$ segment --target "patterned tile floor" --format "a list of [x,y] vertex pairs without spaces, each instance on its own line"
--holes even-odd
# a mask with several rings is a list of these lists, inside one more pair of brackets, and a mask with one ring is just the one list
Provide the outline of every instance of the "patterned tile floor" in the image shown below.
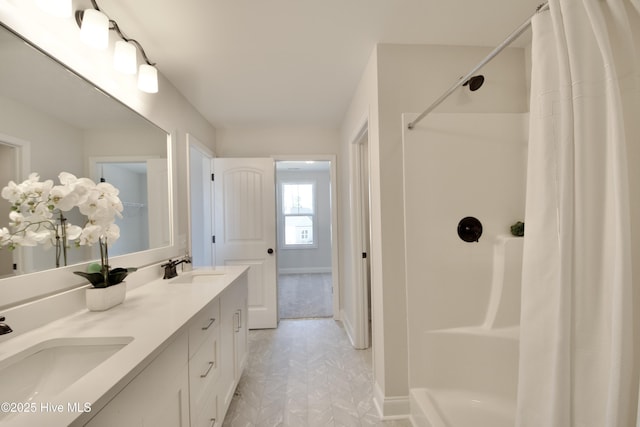
[[330,273],[310,273],[308,274],[282,274],[278,276],[278,307],[279,315],[280,319],[302,318],[329,317],[333,317],[332,282]]
[[301,427],[329,426],[364,427],[372,426],[389,427],[411,427],[409,420],[388,421],[384,422],[379,419],[372,400],[373,392],[371,361],[371,350],[355,350],[350,344],[340,323],[330,319],[306,319],[302,320],[283,320],[277,329],[249,331],[249,357],[247,366],[223,424],[228,427],[273,427],[278,426]]

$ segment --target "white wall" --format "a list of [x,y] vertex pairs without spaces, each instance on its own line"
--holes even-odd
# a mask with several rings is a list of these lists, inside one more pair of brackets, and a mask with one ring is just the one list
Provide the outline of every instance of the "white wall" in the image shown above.
[[[490,52],[491,48],[444,46],[403,45],[380,44],[372,58],[375,63],[375,71],[368,67],[346,115],[341,131],[343,148],[341,153],[348,154],[352,136],[361,124],[362,117],[369,117],[369,138],[371,165],[372,266],[374,374],[377,392],[377,403],[386,415],[408,412],[408,354],[404,238],[404,220],[402,186],[401,114],[405,112],[420,112]],[[486,78],[483,88],[473,93],[462,87],[438,108],[438,112],[523,112],[527,110],[523,49],[507,49],[482,70]],[[344,263],[351,259],[345,256]],[[353,267],[342,267],[350,271]]]
[[[100,130],[85,131],[84,135],[84,155],[87,160],[90,157],[103,157],[114,156],[119,157],[128,156],[132,157],[137,156],[151,158],[166,158],[167,154],[166,145],[157,143],[165,138],[164,133],[161,129],[157,129],[157,132],[149,127],[142,129]],[[84,173],[90,173],[87,168]]]
[[[68,171],[72,173],[82,173],[84,165],[83,163],[84,149],[83,145],[84,137],[83,131],[16,101],[6,98],[0,98],[0,134],[7,135],[30,143],[31,160],[30,170],[23,171],[24,179],[30,172],[37,172],[42,180],[51,179],[57,184],[58,180],[57,176],[62,171]],[[2,182],[2,186],[7,184]]]
[[319,154],[336,154],[339,148],[339,132],[335,129],[312,127],[258,127],[254,128],[218,128],[216,133],[217,149],[215,154],[219,157],[268,157],[276,155]]
[[[403,146],[404,154],[405,223],[408,329],[409,337],[409,387],[427,387],[429,356],[434,351],[425,345],[425,332],[450,328],[477,326],[483,324],[488,307],[491,289],[494,245],[499,235],[510,235],[510,226],[517,221],[524,221],[527,132],[528,114],[457,113],[453,114],[432,113],[411,130],[405,130]],[[466,242],[459,238],[457,231],[459,220],[469,216],[477,218],[482,224],[482,234],[478,242]]]
[[[341,144],[340,148],[339,175],[341,179],[339,183],[339,197],[341,209],[339,215],[341,236],[340,240],[341,294],[341,317],[347,333],[353,342],[357,330],[361,329],[362,316],[358,314],[357,305],[359,296],[355,287],[356,279],[355,267],[361,258],[361,251],[354,237],[355,228],[354,223],[355,202],[354,189],[351,184],[355,181],[355,171],[352,164],[355,156],[355,142],[360,138],[363,125],[368,127],[368,146],[379,145],[378,116],[378,79],[377,62],[378,51],[376,47],[371,54],[347,111],[340,130]],[[384,312],[382,308],[381,284],[379,276],[373,274],[371,278],[372,284],[372,326],[373,368],[375,380],[378,387],[384,390],[385,382]],[[371,221],[372,245],[380,243],[379,206],[379,173],[371,176]],[[380,263],[379,251],[372,246],[371,251],[371,266],[373,272]],[[377,164],[378,151],[370,149],[370,165]],[[378,282],[373,286],[374,281]]]

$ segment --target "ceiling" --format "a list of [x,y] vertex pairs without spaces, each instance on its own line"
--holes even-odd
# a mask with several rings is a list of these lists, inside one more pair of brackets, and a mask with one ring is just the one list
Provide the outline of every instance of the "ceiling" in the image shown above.
[[495,46],[533,13],[542,0],[199,0],[176,1],[168,0],[98,0],[99,6],[118,23],[126,35],[140,41],[151,60],[157,62],[157,67],[214,126],[222,128],[268,126],[308,126],[339,127],[368,59],[376,43],[428,44]]

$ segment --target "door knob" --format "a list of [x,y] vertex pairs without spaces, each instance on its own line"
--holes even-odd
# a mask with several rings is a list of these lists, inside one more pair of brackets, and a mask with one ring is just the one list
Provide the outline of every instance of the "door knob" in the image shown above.
[[273,254],[274,252],[275,251],[271,248],[268,248],[267,253],[269,254]]

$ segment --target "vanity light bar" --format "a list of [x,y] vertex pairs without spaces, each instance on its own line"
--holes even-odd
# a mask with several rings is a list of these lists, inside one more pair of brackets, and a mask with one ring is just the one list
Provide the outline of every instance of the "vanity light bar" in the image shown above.
[[[79,10],[75,11],[75,18],[80,30],[80,38],[85,44],[98,49],[106,49],[109,45],[109,31],[113,29],[120,38],[115,44],[114,57],[113,61],[115,70],[127,74],[136,74],[137,62],[137,51],[139,50],[145,62],[138,68],[138,89],[148,93],[158,93],[158,73],[154,63],[150,61],[140,43],[133,39],[126,37],[119,27],[116,21],[109,18],[99,7],[96,0],[91,0],[92,9]],[[36,0],[36,4],[43,10],[55,16],[64,17],[71,17],[72,5],[72,0]]]

